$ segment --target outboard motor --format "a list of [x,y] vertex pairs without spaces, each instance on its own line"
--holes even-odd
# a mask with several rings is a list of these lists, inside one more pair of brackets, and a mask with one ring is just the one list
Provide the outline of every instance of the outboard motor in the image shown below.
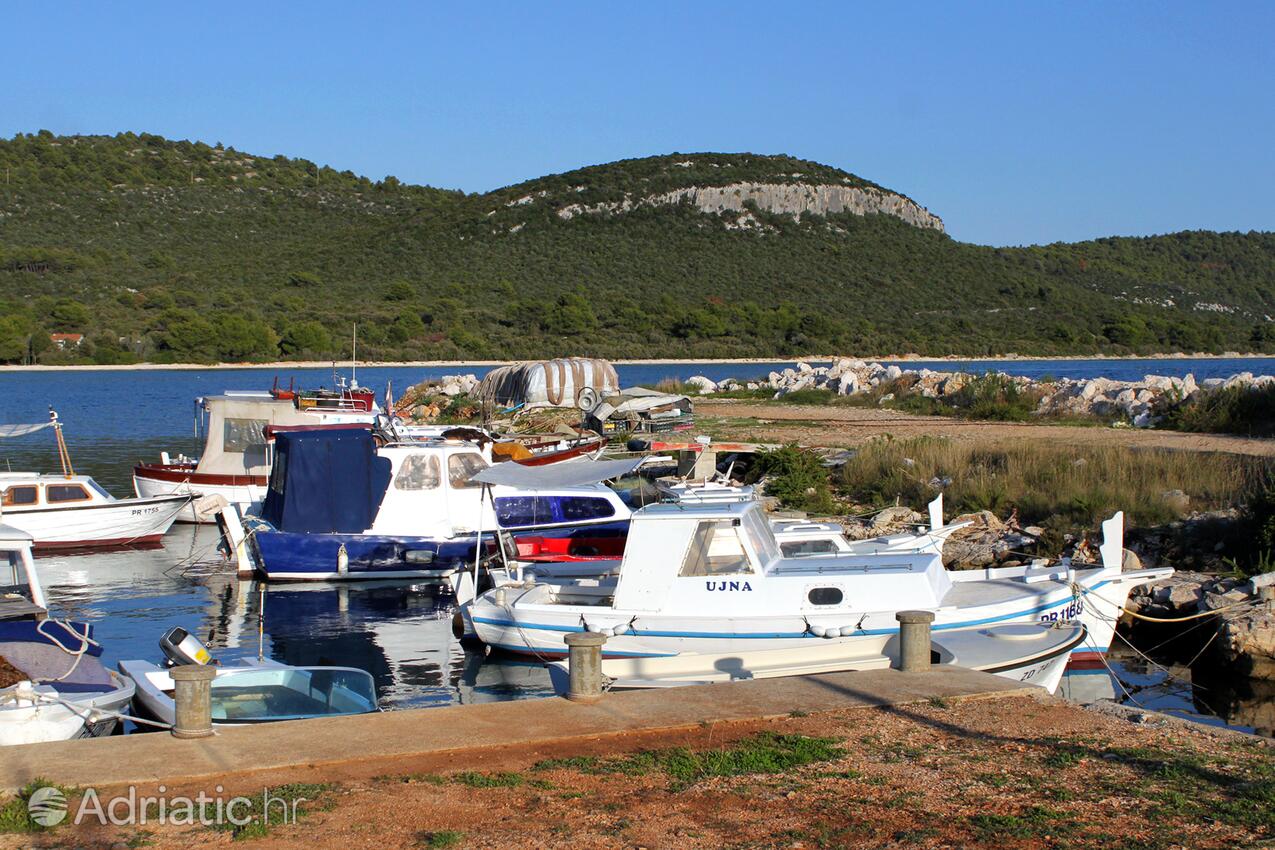
[[186,630],[180,627],[173,627],[161,636],[159,646],[166,659],[166,666],[171,667],[193,665],[205,665],[210,663],[212,659],[211,655],[201,642]]

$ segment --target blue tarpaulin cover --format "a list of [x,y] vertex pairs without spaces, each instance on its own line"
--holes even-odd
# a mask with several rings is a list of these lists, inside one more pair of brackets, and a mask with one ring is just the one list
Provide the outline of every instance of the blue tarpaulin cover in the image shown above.
[[390,481],[391,465],[389,459],[378,457],[371,432],[365,429],[337,428],[275,433],[275,453],[267,495],[262,510],[262,518],[281,531],[300,533],[361,533],[370,527],[378,511]]

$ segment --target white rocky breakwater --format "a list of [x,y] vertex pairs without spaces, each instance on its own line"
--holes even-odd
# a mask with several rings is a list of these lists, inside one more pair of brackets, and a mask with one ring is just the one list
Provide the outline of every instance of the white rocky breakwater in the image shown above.
[[[1155,403],[1165,397],[1175,401],[1184,400],[1200,390],[1234,386],[1261,387],[1275,382],[1275,376],[1245,372],[1226,378],[1213,378],[1198,382],[1189,374],[1184,378],[1148,375],[1139,381],[1121,381],[1107,378],[1040,380],[998,373],[1022,389],[1041,393],[1038,412],[1045,413],[1127,417],[1137,428],[1153,425]],[[704,376],[693,376],[686,381],[705,395],[739,389],[770,389],[778,399],[802,389],[827,389],[842,395],[867,394],[883,384],[898,382],[898,391],[915,393],[932,398],[952,397],[978,376],[968,372],[905,369],[899,366],[839,357],[829,366],[815,366],[805,363],[777,372],[771,372],[766,379],[749,381],[730,378],[716,383]]]

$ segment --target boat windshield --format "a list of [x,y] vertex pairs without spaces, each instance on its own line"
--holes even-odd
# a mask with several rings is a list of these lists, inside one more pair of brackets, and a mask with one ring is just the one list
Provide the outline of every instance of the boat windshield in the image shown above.
[[107,500],[113,500],[113,497],[99,484],[94,479],[90,478],[86,479],[86,483],[104,499]]
[[364,671],[347,668],[283,668],[251,669],[219,675],[211,684],[212,720],[222,723],[253,723],[373,712],[378,708],[372,677]]
[[745,535],[758,557],[760,562],[763,567],[779,556],[779,549],[772,530],[762,518],[760,512],[753,510],[745,514],[741,525]]

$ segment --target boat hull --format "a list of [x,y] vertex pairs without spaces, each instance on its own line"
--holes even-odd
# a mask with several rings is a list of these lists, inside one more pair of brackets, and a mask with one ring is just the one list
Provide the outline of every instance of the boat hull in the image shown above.
[[[444,579],[457,571],[474,565],[475,543],[473,536],[450,539],[358,534],[311,534],[283,532],[258,529],[250,536],[258,572],[270,581],[329,581],[395,578]],[[575,534],[593,542],[608,535],[623,535],[628,526],[626,521],[579,527],[528,529],[528,533],[540,539],[569,538]],[[494,539],[484,536],[494,547]]]
[[[656,658],[613,658],[603,661],[602,672],[612,689],[663,688],[790,676],[884,669],[897,665],[899,650],[897,640],[866,637],[835,644],[820,640],[800,649],[752,652],[724,655],[694,653]],[[933,644],[939,663],[962,666],[1040,687],[1052,693],[1058,689],[1071,649],[1084,640],[1084,627],[1074,623],[1058,627],[1033,624],[1012,624],[1000,627],[957,630],[941,634]],[[559,660],[548,664],[553,685],[559,694],[565,694],[569,686],[568,663]]]
[[[798,648],[814,641],[849,642],[870,636],[889,638],[899,632],[892,612],[848,613],[837,622],[813,624],[803,615],[784,615],[723,618],[619,611],[603,606],[546,604],[518,606],[519,591],[505,590],[506,604],[499,604],[492,593],[485,594],[465,608],[466,626],[478,639],[498,650],[547,658],[566,656],[565,635],[579,631],[610,631],[603,657],[667,656],[682,653],[728,653]],[[988,604],[938,609],[933,627],[937,640],[941,631],[1007,623],[1032,622],[1048,623],[1078,621],[1087,627],[1085,639],[1070,651],[1073,658],[1100,657],[1108,650],[1120,612],[1132,587],[1149,579],[1094,570],[1071,585],[1066,581],[1045,581],[1023,586],[1022,592]],[[815,629],[836,637],[816,635]]]
[[33,536],[35,551],[155,544],[167,533],[181,511],[189,505],[190,497],[181,494],[145,498],[116,500],[61,507],[26,510],[7,508],[4,512],[4,522]]
[[265,476],[210,475],[197,473],[187,464],[137,464],[134,469],[134,489],[139,497],[161,496],[178,494],[194,497],[177,515],[176,521],[186,523],[215,523],[220,500],[209,500],[207,508],[198,504],[204,497],[219,496],[228,503],[238,505],[243,511],[258,508],[265,496],[268,480]]
[[0,746],[49,742],[111,735],[118,723],[118,717],[100,712],[125,712],[134,696],[135,686],[131,680],[112,673],[111,678],[116,687],[109,691],[94,693],[72,693],[59,695],[61,702],[44,701],[31,702],[26,700],[8,701],[0,706]]

